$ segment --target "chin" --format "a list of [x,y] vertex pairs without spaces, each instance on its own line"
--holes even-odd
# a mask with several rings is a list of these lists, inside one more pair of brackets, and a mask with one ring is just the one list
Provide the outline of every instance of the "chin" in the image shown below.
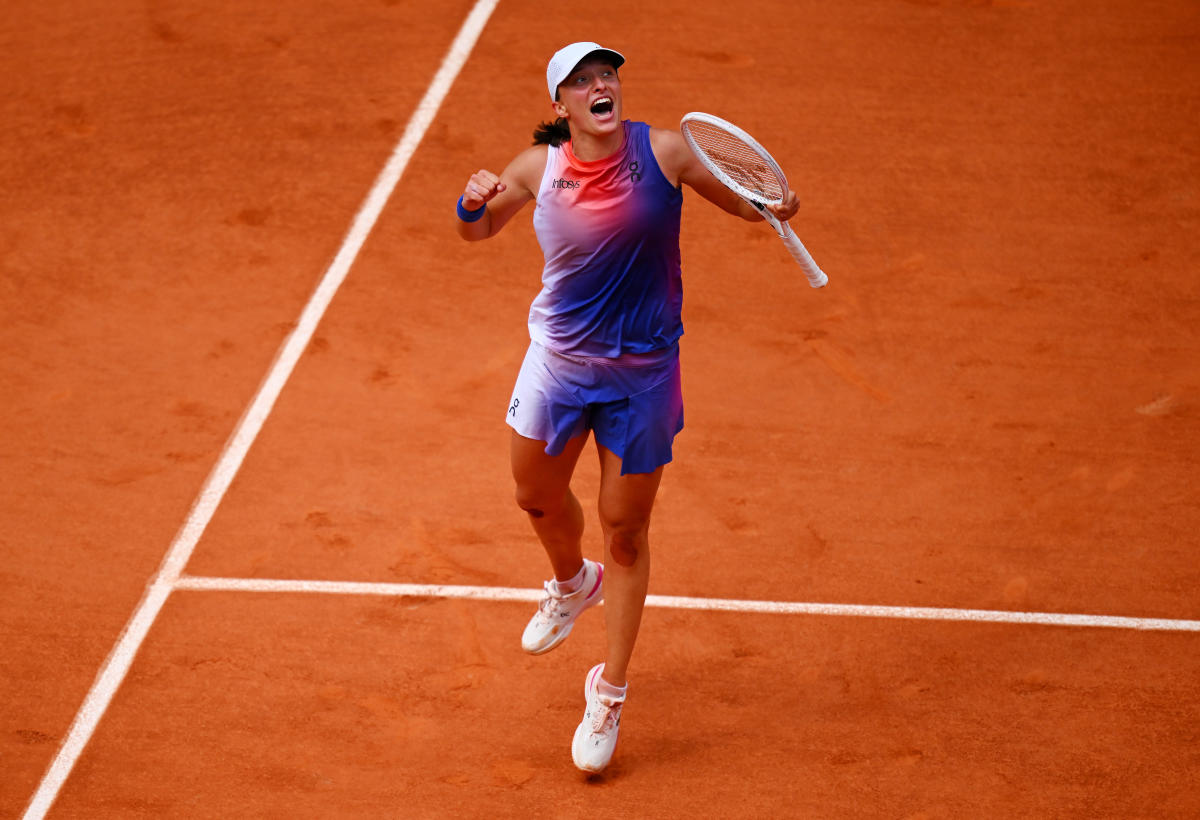
[[619,111],[614,111],[612,115],[604,120],[599,121],[592,117],[592,125],[598,132],[607,134],[618,131],[622,125],[622,119]]

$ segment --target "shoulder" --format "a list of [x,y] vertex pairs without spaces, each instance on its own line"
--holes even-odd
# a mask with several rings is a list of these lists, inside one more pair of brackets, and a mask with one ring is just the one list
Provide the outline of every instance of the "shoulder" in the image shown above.
[[545,145],[535,145],[521,151],[509,164],[501,177],[519,185],[535,195],[539,187],[546,164],[549,147]]
[[527,148],[521,151],[512,161],[509,165],[509,168],[514,169],[536,168],[540,171],[546,162],[549,146],[543,144],[539,144]]

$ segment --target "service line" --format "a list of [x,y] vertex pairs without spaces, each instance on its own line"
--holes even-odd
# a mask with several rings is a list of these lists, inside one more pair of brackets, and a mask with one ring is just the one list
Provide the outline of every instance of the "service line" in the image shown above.
[[359,210],[337,254],[311,296],[294,328],[282,345],[260,387],[232,433],[139,604],[104,663],[63,741],[24,814],[25,820],[39,820],[46,815],[128,671],[135,656],[203,534],[325,312],[337,292],[454,81],[466,61],[499,0],[478,0],[457,34],[427,90],[409,120],[404,133]]
[[[653,607],[745,613],[789,614],[1004,623],[1078,627],[1097,627],[1134,630],[1200,632],[1200,621],[1103,615],[918,607],[765,601],[649,595],[645,605]],[[288,593],[311,593],[429,598],[478,599],[500,601],[538,601],[543,594],[541,590],[519,588],[417,584],[181,576],[175,588],[192,590]]]

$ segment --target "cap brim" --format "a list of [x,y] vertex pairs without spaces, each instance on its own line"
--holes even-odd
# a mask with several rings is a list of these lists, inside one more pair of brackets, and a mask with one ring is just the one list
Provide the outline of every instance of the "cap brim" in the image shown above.
[[569,71],[567,76],[576,71],[581,64],[590,59],[593,59],[598,57],[608,59],[615,68],[619,68],[625,63],[625,58],[620,54],[612,50],[600,48],[589,52],[582,56]]

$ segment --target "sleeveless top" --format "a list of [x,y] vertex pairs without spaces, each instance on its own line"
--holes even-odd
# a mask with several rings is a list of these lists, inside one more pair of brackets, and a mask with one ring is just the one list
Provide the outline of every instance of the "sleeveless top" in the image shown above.
[[545,258],[541,291],[531,305],[528,322],[531,339],[554,351],[582,356],[616,358],[628,353],[641,354],[672,347],[682,334],[682,286],[679,244],[682,192],[667,181],[652,153],[647,123],[624,121],[625,136],[622,148],[610,157],[588,163],[575,157],[568,142],[548,148],[546,166],[536,200],[533,224]]

